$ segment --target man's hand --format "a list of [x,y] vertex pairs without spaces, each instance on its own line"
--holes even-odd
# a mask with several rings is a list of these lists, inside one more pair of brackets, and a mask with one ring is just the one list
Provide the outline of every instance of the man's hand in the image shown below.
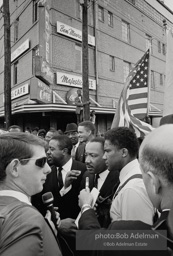
[[75,220],[70,218],[66,218],[66,219],[61,220],[60,226],[58,228],[59,232],[62,234],[70,236],[75,236],[75,235],[77,228],[75,222]]
[[[48,209],[45,216],[45,217],[48,221],[50,225],[56,236],[57,236],[57,229],[51,219],[51,213]],[[59,213],[55,211],[57,223],[56,221],[57,228],[60,224],[60,222],[61,222]]]
[[66,188],[70,186],[72,184],[73,180],[76,180],[77,178],[81,173],[81,171],[77,170],[71,170],[71,171],[67,173],[65,180],[64,187]]
[[81,189],[79,196],[78,195],[79,201],[78,199],[79,204],[78,202],[80,208],[82,208],[83,205],[86,204],[92,205],[93,198],[89,190],[90,189],[83,189],[82,191]]

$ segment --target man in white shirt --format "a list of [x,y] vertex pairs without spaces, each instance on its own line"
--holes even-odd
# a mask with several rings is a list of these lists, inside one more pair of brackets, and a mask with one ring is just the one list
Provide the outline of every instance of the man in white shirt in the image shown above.
[[31,204],[30,200],[31,196],[41,191],[48,175],[52,171],[47,163],[43,140],[42,140],[35,136],[30,134],[18,132],[19,133],[9,133],[0,135],[0,213],[0,256],[12,255],[14,256],[49,255],[62,255],[54,235],[42,216]]
[[[123,220],[139,220],[146,223],[151,225],[153,222],[154,208],[148,196],[142,177],[142,175],[137,158],[138,152],[138,142],[135,134],[127,128],[123,127],[112,129],[105,133],[105,142],[104,147],[105,153],[103,157],[104,158],[110,172],[119,171],[120,173],[120,184],[116,191],[115,195],[114,195],[110,210],[110,216],[112,221]],[[82,199],[80,202],[80,207],[84,203],[85,205],[87,201]],[[82,196],[81,198],[87,197],[87,193],[84,197]],[[84,191],[82,193],[86,193]]]

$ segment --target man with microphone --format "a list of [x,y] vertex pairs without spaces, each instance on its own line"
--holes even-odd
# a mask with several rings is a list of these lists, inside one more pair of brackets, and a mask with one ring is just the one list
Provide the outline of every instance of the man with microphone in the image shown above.
[[[62,256],[62,254],[56,238],[51,229],[42,216],[31,204],[30,200],[31,196],[42,191],[47,175],[52,171],[47,163],[47,160],[44,147],[44,141],[34,135],[18,132],[20,133],[9,133],[0,135],[0,216],[0,256],[6,256],[10,255],[17,256],[31,256],[35,255],[40,256]],[[50,217],[50,213],[48,213],[48,217]]]

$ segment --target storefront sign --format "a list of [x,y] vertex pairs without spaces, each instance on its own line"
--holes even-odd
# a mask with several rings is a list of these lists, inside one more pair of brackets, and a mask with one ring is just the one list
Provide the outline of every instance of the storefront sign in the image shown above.
[[20,97],[29,93],[29,84],[27,84],[29,83],[25,84],[15,89],[12,89],[11,94],[11,98],[12,100]]
[[[56,80],[57,84],[61,84],[63,85],[75,87],[82,88],[82,77],[80,76],[73,75],[66,73],[61,72],[57,72],[56,75]],[[89,80],[89,89],[96,90],[96,80],[90,79]]]
[[[82,31],[81,31],[77,29],[67,25],[61,22],[57,21],[57,32],[64,35],[75,39],[75,40],[82,41]],[[88,35],[88,44],[93,45],[91,46],[95,46],[95,37],[94,37],[90,35]]]
[[40,80],[36,78],[32,78],[31,80],[30,89],[30,99],[33,100],[40,102],[47,103],[52,103],[52,91],[49,87],[49,86],[44,83]]
[[28,39],[23,43],[13,52],[12,51],[11,57],[11,61],[13,61],[27,50],[29,49],[29,39]]
[[48,63],[39,56],[35,56],[35,73],[36,77],[40,78],[42,80],[47,84],[53,84],[54,80],[54,74]]

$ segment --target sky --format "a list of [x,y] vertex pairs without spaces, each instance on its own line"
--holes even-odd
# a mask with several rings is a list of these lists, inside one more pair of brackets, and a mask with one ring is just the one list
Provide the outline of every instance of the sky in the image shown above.
[[173,0],[164,0],[165,5],[167,5],[173,12]]

